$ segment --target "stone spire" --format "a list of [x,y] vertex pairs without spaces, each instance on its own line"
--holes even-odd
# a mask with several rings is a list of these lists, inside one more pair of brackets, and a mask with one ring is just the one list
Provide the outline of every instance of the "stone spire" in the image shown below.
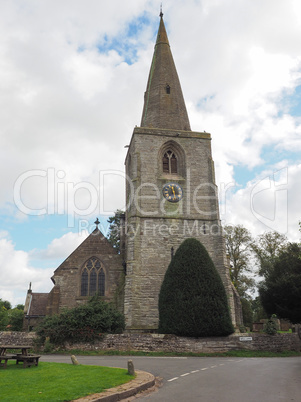
[[172,55],[163,19],[163,14],[161,10],[160,17],[160,23],[153,57],[146,90],[145,94],[144,105],[141,123],[141,127],[158,128],[190,131],[190,125],[182,92],[180,83]]

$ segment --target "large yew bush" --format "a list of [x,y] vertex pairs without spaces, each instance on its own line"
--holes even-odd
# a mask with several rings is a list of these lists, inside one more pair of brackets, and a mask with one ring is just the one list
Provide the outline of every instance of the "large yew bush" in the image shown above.
[[192,337],[224,336],[230,334],[234,331],[230,316],[226,293],[221,279],[206,249],[198,240],[192,238],[186,240],[180,245],[167,270],[161,288],[159,298],[159,332]]

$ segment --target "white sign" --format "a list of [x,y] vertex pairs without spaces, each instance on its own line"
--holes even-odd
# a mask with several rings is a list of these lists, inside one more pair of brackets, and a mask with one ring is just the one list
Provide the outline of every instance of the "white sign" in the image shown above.
[[240,337],[239,340],[242,341],[252,341],[252,337]]

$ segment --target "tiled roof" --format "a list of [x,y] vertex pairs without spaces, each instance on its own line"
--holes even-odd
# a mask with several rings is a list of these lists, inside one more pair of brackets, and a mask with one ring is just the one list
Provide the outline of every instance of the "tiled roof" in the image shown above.
[[46,314],[46,309],[48,301],[48,293],[32,293],[31,296],[31,300],[29,308],[27,315],[34,316],[45,316]]

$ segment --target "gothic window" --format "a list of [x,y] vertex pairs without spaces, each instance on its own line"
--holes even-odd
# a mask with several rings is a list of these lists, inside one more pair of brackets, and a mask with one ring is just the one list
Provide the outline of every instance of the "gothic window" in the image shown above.
[[163,159],[163,172],[166,173],[175,174],[178,172],[177,163],[177,159],[174,153],[170,150],[169,150],[164,154]]
[[176,141],[172,140],[166,142],[162,146],[158,153],[158,163],[160,168],[158,172],[164,176],[169,176],[174,175],[178,178],[183,177],[181,178],[186,178],[185,159],[185,153],[183,149],[179,143],[177,137],[181,136],[178,132],[175,137]]
[[167,84],[165,88],[166,90],[166,94],[170,94],[170,90],[171,90],[170,86]]
[[89,292],[90,296],[95,295],[96,291],[96,282],[97,274],[95,269],[94,267],[90,273],[90,287]]
[[83,270],[81,277],[81,296],[87,296],[88,294],[88,273],[86,269]]
[[105,275],[103,269],[101,269],[99,273],[98,280],[98,287],[100,296],[104,296],[105,294]]
[[95,257],[92,257],[85,263],[82,271],[81,278],[81,296],[92,296],[97,293],[101,295],[101,296],[105,296],[105,273],[103,268],[99,259]]

